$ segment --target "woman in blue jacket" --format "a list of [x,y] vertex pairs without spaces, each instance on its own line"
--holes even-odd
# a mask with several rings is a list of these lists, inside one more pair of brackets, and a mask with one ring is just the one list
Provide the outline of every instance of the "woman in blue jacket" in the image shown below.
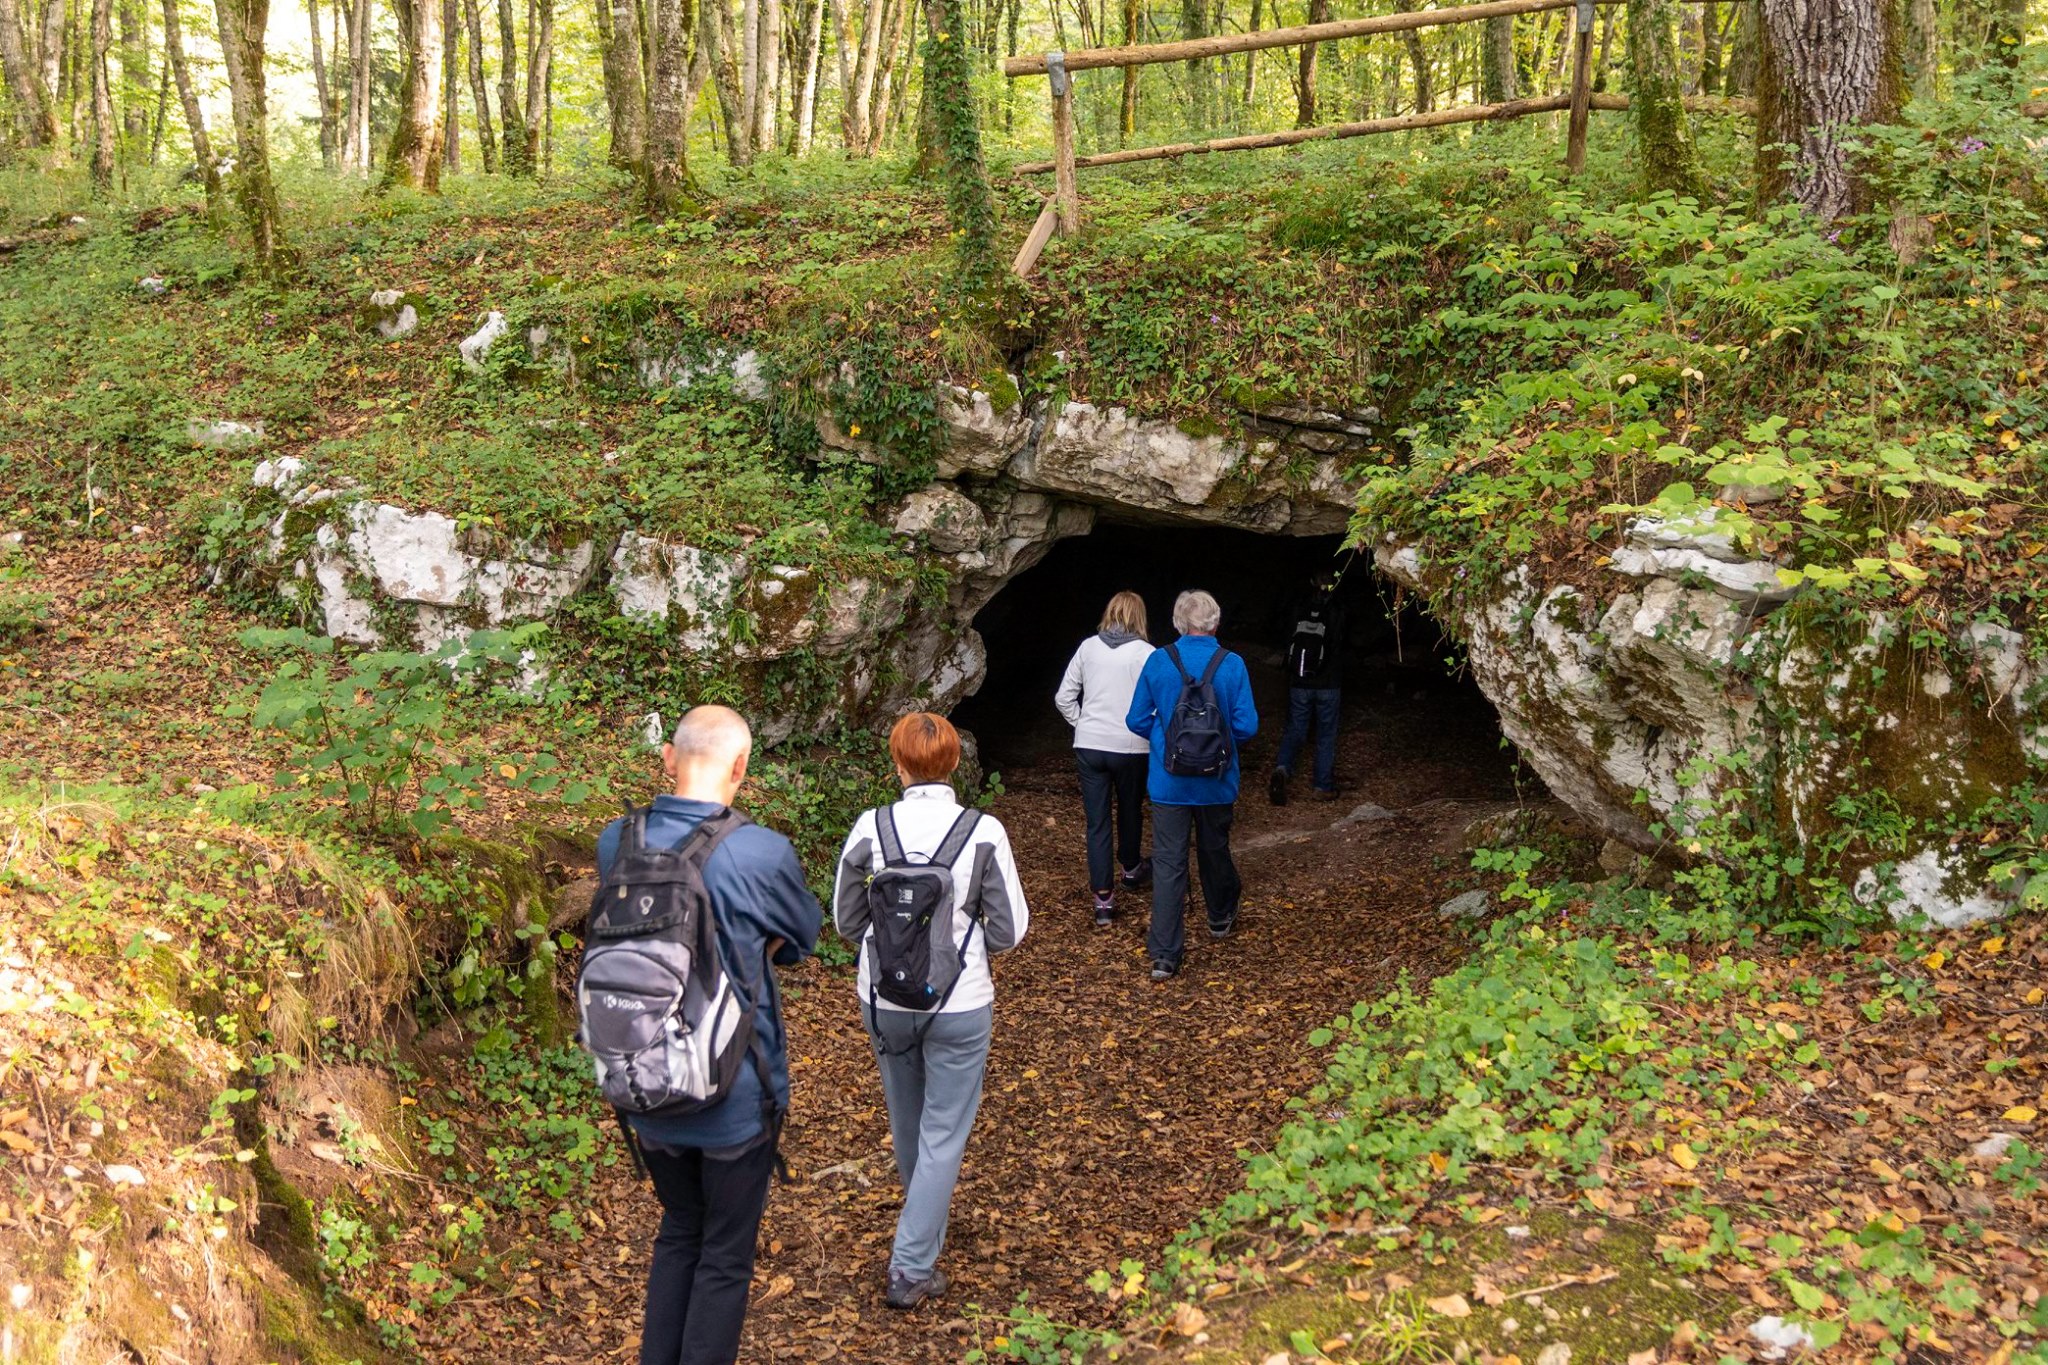
[[[1147,789],[1153,812],[1153,906],[1148,941],[1152,980],[1167,981],[1179,972],[1185,949],[1184,912],[1187,898],[1190,842],[1199,861],[1211,938],[1224,939],[1234,930],[1242,888],[1229,843],[1239,785],[1241,745],[1257,734],[1258,720],[1248,673],[1241,657],[1224,649],[1215,637],[1220,624],[1220,606],[1209,592],[1189,591],[1178,596],[1171,619],[1179,637],[1173,645],[1154,651],[1141,672],[1126,724],[1131,731],[1151,741]],[[1216,666],[1211,681],[1230,739],[1226,767],[1212,776],[1186,776],[1167,771],[1166,736],[1186,682],[1204,677],[1213,661]]]

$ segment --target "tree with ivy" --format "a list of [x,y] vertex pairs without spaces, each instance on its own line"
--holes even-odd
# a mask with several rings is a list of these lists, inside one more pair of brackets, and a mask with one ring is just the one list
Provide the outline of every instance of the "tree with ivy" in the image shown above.
[[926,96],[934,123],[949,212],[958,245],[964,281],[973,284],[983,282],[993,273],[996,214],[983,156],[979,123],[972,89],[971,64],[960,0],[924,0],[927,30],[923,53]]
[[1626,7],[1630,110],[1639,146],[1642,178],[1648,189],[1697,196],[1703,192],[1704,178],[1683,101],[1674,0],[1629,0]]

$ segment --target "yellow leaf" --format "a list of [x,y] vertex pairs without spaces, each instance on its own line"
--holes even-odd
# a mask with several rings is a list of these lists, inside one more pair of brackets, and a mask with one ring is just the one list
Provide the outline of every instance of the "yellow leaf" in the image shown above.
[[2001,936],[1985,940],[1980,946],[1980,951],[1987,955],[1996,955],[2002,952],[2005,946],[2005,939]]
[[1700,1157],[1685,1143],[1681,1142],[1672,1146],[1669,1151],[1670,1159],[1682,1169],[1689,1171],[1697,1168],[1700,1163]]
[[1448,1158],[1439,1152],[1430,1152],[1427,1156],[1427,1160],[1433,1171],[1440,1174],[1446,1170],[1448,1165]]
[[36,1144],[25,1135],[11,1130],[0,1130],[0,1145],[17,1152],[31,1152],[35,1150]]
[[1775,1023],[1774,1028],[1776,1033],[1781,1037],[1789,1041],[1796,1041],[1799,1036],[1797,1029],[1790,1024],[1780,1020]]
[[1438,1314],[1455,1319],[1462,1319],[1470,1316],[1472,1309],[1462,1294],[1453,1293],[1442,1297],[1427,1299],[1427,1306]]
[[2033,1106],[2022,1105],[2013,1107],[2005,1112],[2003,1116],[2006,1120],[2023,1123],[2029,1123],[2035,1120],[2038,1115],[2037,1111]]
[[510,763],[505,763],[500,765],[499,770],[500,775],[507,780],[511,780],[517,776],[518,770],[516,766]]
[[1927,954],[1923,960],[1925,965],[1932,971],[1939,971],[1947,961],[1947,956],[1944,951],[1937,949]]
[[2044,988],[2037,986],[2028,992],[2024,998],[2026,1003],[2030,1005],[2040,1005],[2048,996],[2048,992],[2044,992]]
[[1886,1183],[1895,1183],[1901,1179],[1901,1173],[1880,1158],[1873,1158],[1870,1162],[1870,1169],[1882,1181]]

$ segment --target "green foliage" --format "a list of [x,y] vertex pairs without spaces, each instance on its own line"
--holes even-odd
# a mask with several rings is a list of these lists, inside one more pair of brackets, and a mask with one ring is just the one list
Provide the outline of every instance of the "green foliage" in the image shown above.
[[295,742],[298,783],[313,797],[342,802],[356,823],[372,830],[397,817],[422,836],[447,827],[454,811],[482,807],[483,761],[453,758],[447,743],[451,685],[479,679],[493,668],[512,669],[528,661],[542,628],[529,626],[450,641],[432,654],[373,650],[339,661],[334,640],[297,629],[250,628],[239,638],[247,648],[294,656],[279,665],[253,706],[230,708],[232,714],[246,714],[255,726],[277,730]]
[[975,1305],[968,1305],[967,1319],[975,1341],[961,1357],[963,1365],[989,1365],[993,1362],[1011,1360],[1034,1365],[1079,1365],[1094,1359],[1118,1360],[1124,1357],[1125,1341],[1117,1333],[1056,1321],[1029,1302],[1029,1291],[1023,1291],[1006,1316],[995,1319]]
[[47,594],[27,588],[28,572],[24,567],[8,565],[0,558],[0,648],[17,645],[42,628],[50,615],[51,597]]
[[980,126],[973,95],[969,29],[959,0],[940,0],[945,24],[935,31],[928,29],[923,52],[927,99],[936,130],[939,154],[943,162],[948,208],[959,252],[962,284],[972,287],[985,283],[996,270],[994,239],[997,216],[982,157]]

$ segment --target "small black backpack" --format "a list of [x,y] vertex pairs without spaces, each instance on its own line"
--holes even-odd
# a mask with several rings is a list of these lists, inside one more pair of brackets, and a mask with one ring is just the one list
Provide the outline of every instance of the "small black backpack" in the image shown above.
[[1326,615],[1328,602],[1319,602],[1307,610],[1296,624],[1288,652],[1288,669],[1290,677],[1297,681],[1322,674],[1327,660],[1329,625]]
[[871,993],[894,1004],[915,1011],[935,1011],[945,1002],[959,978],[973,930],[971,923],[956,952],[950,940],[957,893],[951,868],[969,842],[980,815],[975,809],[963,810],[931,856],[907,854],[902,845],[890,805],[876,809],[876,824],[884,865],[867,883],[873,975]]
[[1172,714],[1167,718],[1163,749],[1163,766],[1169,774],[1187,777],[1215,777],[1227,771],[1233,755],[1233,743],[1213,681],[1227,653],[1219,644],[1198,680],[1188,673],[1175,646],[1170,645],[1164,650],[1183,682]]
[[775,1096],[755,1041],[754,1006],[726,968],[716,915],[704,882],[705,862],[724,839],[748,821],[729,807],[703,819],[676,848],[649,848],[644,834],[649,808],[628,807],[617,855],[593,901],[577,988],[581,1043],[594,1057],[597,1082],[607,1101],[620,1113],[687,1114],[722,1102],[751,1053],[761,1071],[765,1104]]

